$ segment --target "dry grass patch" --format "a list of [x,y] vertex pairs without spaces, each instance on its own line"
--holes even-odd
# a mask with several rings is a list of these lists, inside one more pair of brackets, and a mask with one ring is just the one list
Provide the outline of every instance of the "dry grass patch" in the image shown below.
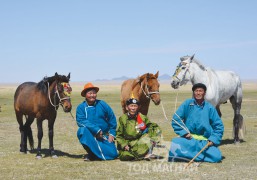
[[[203,163],[197,168],[194,164],[187,170],[183,170],[185,163],[168,163],[166,158],[149,162],[145,161],[136,162],[122,162],[118,160],[110,161],[83,162],[82,156],[85,152],[76,137],[77,126],[71,115],[63,112],[61,108],[58,111],[55,127],[54,145],[59,158],[53,159],[48,156],[47,120],[43,122],[44,134],[42,144],[43,154],[46,156],[40,160],[35,159],[35,151],[25,155],[19,153],[20,135],[13,108],[13,96],[17,85],[0,85],[0,104],[2,107],[2,112],[0,112],[0,179],[132,179],[173,179],[253,179],[257,176],[257,143],[257,118],[257,113],[256,109],[257,105],[256,97],[257,97],[256,85],[247,84],[243,84],[244,94],[242,109],[242,114],[244,118],[247,131],[245,135],[245,141],[238,145],[233,145],[232,136],[233,112],[230,103],[225,104],[220,107],[223,114],[222,118],[225,128],[222,145],[220,147],[224,157],[223,161],[217,164]],[[163,130],[163,144],[167,144],[167,149],[155,150],[155,152],[167,157],[170,141],[175,135],[170,124],[170,119],[176,107],[187,98],[191,96],[191,85],[186,86],[178,91],[173,90],[168,83],[161,83],[160,92],[165,112],[169,120],[165,119],[161,106],[150,105],[149,118],[160,125]],[[120,84],[101,84],[94,81],[94,85],[101,87],[97,98],[104,100],[110,104],[118,118],[122,114],[120,103]],[[75,111],[78,104],[84,100],[79,94],[83,87],[84,83],[70,83],[73,89],[72,98],[73,107],[72,114],[75,115]],[[32,125],[35,143],[37,145],[36,126],[35,121]],[[175,104],[177,98],[177,104]]]

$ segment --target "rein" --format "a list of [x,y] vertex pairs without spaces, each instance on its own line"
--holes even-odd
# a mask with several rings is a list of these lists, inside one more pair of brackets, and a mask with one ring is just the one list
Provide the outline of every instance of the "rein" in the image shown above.
[[67,97],[61,98],[57,88],[57,83],[55,87],[54,99],[55,103],[56,101],[55,102],[56,93],[59,99],[59,103],[58,104],[56,103],[54,104],[51,99],[50,93],[49,82],[47,82],[48,86],[48,96],[50,103],[55,109],[57,112],[57,107],[61,104],[62,106],[63,102],[61,101],[68,99],[70,99],[70,97]]
[[178,76],[176,75],[178,75],[180,71],[179,72],[178,70],[180,69],[177,70],[178,72],[176,72],[173,76],[173,78],[176,78],[179,82],[183,81],[185,77],[187,72],[189,73],[190,77],[191,77],[189,69],[190,67],[190,63],[185,63],[187,64],[185,65],[189,64],[188,65],[187,67],[186,65],[185,73],[183,75],[182,79],[178,78]]
[[[190,134],[190,132],[184,123],[184,121],[180,118],[181,117],[177,115],[176,111],[176,107],[177,101],[178,93],[177,91],[175,106],[174,114],[178,117],[182,124],[178,123],[173,117],[172,120],[173,121],[183,129]],[[166,115],[163,104],[162,105],[162,101],[161,100],[161,105],[165,119],[168,121],[169,121]]]
[[159,91],[155,91],[149,92],[149,90],[147,84],[145,84],[145,87],[147,91],[147,93],[145,92],[143,87],[143,83],[141,83],[140,87],[147,98],[150,99],[152,94],[160,94]]

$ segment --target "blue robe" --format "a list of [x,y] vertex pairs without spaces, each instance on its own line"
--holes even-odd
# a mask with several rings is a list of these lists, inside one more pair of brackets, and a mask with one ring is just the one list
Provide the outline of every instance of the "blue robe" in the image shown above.
[[[77,136],[80,142],[83,146],[87,146],[99,159],[106,160],[110,160],[115,159],[118,155],[118,153],[114,142],[110,143],[109,144],[108,137],[110,135],[114,137],[116,136],[116,129],[117,125],[116,118],[112,110],[109,105],[105,102],[101,100],[97,100],[93,106],[89,106],[85,101],[78,106],[76,112],[76,120],[79,127],[77,132]],[[100,141],[95,138],[96,135],[101,129],[104,135],[104,140]]]
[[[181,105],[173,116],[172,126],[176,134],[180,136],[172,139],[171,145],[169,153],[169,160],[174,158],[178,158],[190,160],[207,144],[207,140],[198,140],[194,138],[189,140],[183,137],[185,135],[188,133],[185,129],[188,129],[190,133],[203,136],[210,141],[211,141],[215,144],[209,147],[198,156],[195,160],[196,161],[217,162],[221,161],[222,157],[221,151],[217,148],[220,143],[223,135],[224,127],[222,121],[217,112],[214,106],[209,103],[210,102],[204,101],[201,106],[197,104],[194,98],[193,99],[189,99],[182,103]],[[186,128],[181,128],[186,126]]]

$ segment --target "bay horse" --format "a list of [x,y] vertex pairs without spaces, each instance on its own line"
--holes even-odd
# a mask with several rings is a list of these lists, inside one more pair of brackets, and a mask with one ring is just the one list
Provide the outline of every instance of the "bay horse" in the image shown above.
[[242,87],[240,78],[235,72],[229,71],[216,71],[210,68],[203,66],[198,60],[194,59],[194,55],[192,56],[184,56],[180,58],[181,61],[177,67],[172,77],[171,86],[176,89],[190,81],[193,85],[197,83],[202,83],[206,85],[207,89],[206,96],[205,94],[205,99],[210,102],[214,106],[215,106],[218,113],[221,118],[220,105],[226,103],[229,98],[231,104],[234,111],[233,127],[234,133],[234,143],[240,143],[239,135],[239,131],[243,139],[243,117],[240,113],[243,94],[242,91]]
[[[31,150],[34,150],[34,143],[31,125],[36,117],[37,123],[38,135],[37,133],[38,141],[37,153],[36,157],[39,159],[42,158],[41,149],[41,142],[43,137],[43,133],[42,122],[47,118],[48,122],[49,150],[52,157],[58,157],[55,153],[53,143],[54,129],[54,125],[57,114],[58,108],[60,104],[65,112],[70,112],[72,107],[71,103],[70,96],[72,90],[69,84],[70,76],[70,72],[67,76],[55,74],[55,75],[51,77],[44,77],[41,81],[37,83],[33,82],[25,82],[19,85],[15,91],[14,100],[14,107],[16,115],[17,120],[19,124],[19,128],[21,136],[20,152],[25,153],[27,152],[27,140],[28,138]],[[26,119],[23,125],[23,114]]]
[[159,87],[160,85],[158,81],[159,70],[155,75],[150,73],[146,73],[140,76],[135,79],[130,79],[126,80],[122,83],[121,90],[121,104],[123,112],[123,113],[127,113],[126,106],[126,101],[131,97],[132,93],[135,99],[136,98],[140,103],[139,110],[142,114],[147,115],[149,107],[150,102],[150,98],[154,103],[155,105],[159,105],[161,100],[160,98]]

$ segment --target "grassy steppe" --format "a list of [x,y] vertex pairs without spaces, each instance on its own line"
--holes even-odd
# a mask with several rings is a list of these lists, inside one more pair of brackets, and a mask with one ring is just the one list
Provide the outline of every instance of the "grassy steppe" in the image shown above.
[[[246,129],[246,133],[243,142],[238,145],[233,145],[232,134],[232,128],[233,112],[230,103],[225,104],[221,106],[222,118],[225,128],[222,145],[220,147],[224,157],[223,161],[217,164],[203,163],[196,167],[195,163],[187,170],[183,170],[184,163],[168,163],[166,158],[161,160],[133,162],[121,162],[120,160],[106,161],[84,162],[81,157],[85,152],[76,137],[77,126],[71,115],[63,112],[61,108],[58,110],[58,114],[55,125],[54,144],[56,150],[59,158],[53,159],[47,155],[48,139],[47,121],[44,121],[44,135],[42,143],[43,152],[46,156],[40,160],[35,159],[35,153],[19,154],[20,134],[18,124],[16,120],[13,108],[13,96],[17,85],[5,84],[0,85],[0,104],[1,108],[0,117],[0,179],[129,179],[133,178],[138,179],[255,179],[257,176],[257,118],[257,85],[253,83],[243,83],[244,98],[241,111],[245,121]],[[186,86],[177,91],[172,89],[168,82],[160,82],[161,85],[160,90],[163,106],[168,119],[171,119],[172,114],[179,104],[187,98],[191,97],[191,86]],[[120,83],[106,83],[94,82],[95,85],[100,87],[98,98],[106,101],[113,109],[117,118],[122,114],[120,103]],[[170,124],[170,120],[166,120],[161,106],[155,106],[151,102],[148,116],[152,121],[158,123],[163,130],[163,143],[169,148],[170,139],[175,136]],[[76,106],[84,99],[80,96],[80,92],[83,87],[83,83],[71,83],[73,90],[71,98],[73,106],[72,113],[75,117]],[[35,121],[32,125],[35,143],[37,145],[37,132]],[[155,152],[167,157],[168,149],[157,150]]]

